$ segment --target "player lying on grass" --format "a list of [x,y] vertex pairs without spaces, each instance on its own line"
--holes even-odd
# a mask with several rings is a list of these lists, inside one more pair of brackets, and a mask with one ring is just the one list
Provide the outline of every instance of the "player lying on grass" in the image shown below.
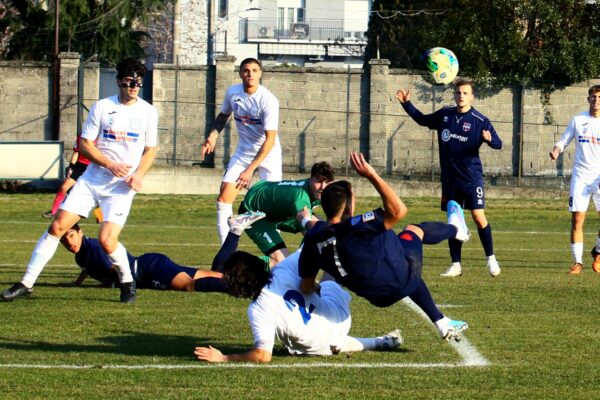
[[446,339],[458,339],[467,326],[465,322],[452,320],[442,314],[435,304],[425,283],[421,278],[422,266],[422,244],[434,244],[453,238],[466,242],[469,237],[462,210],[456,202],[450,201],[448,205],[449,224],[438,222],[426,222],[407,226],[398,236],[391,228],[407,214],[407,208],[391,188],[366,161],[362,154],[352,153],[350,161],[353,168],[359,175],[368,179],[381,196],[383,207],[354,217],[355,197],[349,181],[340,181],[330,184],[323,192],[321,198],[322,207],[327,217],[327,222],[319,221],[306,235],[299,262],[299,274],[302,278],[302,291],[306,294],[318,293],[319,285],[316,281],[317,274],[321,268],[338,282],[378,307],[387,307],[408,296],[424,311],[438,329],[441,336]]
[[[158,290],[196,291],[203,292],[224,292],[226,289],[221,278],[222,273],[198,269],[177,264],[165,255],[157,253],[148,253],[135,257],[128,253],[132,273],[138,288],[146,288]],[[76,224],[64,234],[60,241],[67,250],[75,254],[75,261],[82,270],[79,276],[71,285],[80,286],[88,276],[100,282],[105,287],[115,287],[119,285],[119,280],[117,272],[97,239],[86,237],[79,225]]]
[[[265,213],[266,217],[254,224],[252,229],[245,231],[263,253],[271,258],[271,265],[275,265],[290,254],[279,231],[294,233],[303,232],[309,229],[317,219],[312,214],[313,208],[319,205],[321,193],[326,186],[334,180],[334,169],[328,162],[320,162],[314,164],[311,169],[311,175],[308,179],[296,180],[286,180],[278,182],[261,181],[253,185],[248,191],[239,207],[239,214],[251,211],[260,211]],[[302,218],[297,219],[297,213],[303,213]]]
[[300,290],[300,278],[298,274],[298,265],[299,251],[295,252],[270,271],[265,266],[264,260],[245,252],[236,251],[225,261],[223,278],[228,286],[229,294],[236,297],[253,299],[248,308],[248,317],[254,339],[254,348],[243,353],[226,355],[212,346],[195,348],[194,355],[199,360],[214,362],[241,361],[256,362],[267,362],[271,360],[276,338],[293,355],[330,355],[342,352],[356,352],[366,350],[388,350],[398,347],[402,342],[400,331],[396,330],[382,337],[366,338],[357,338],[348,336],[351,324],[350,306],[351,296],[332,280],[321,283],[320,293],[302,294]]

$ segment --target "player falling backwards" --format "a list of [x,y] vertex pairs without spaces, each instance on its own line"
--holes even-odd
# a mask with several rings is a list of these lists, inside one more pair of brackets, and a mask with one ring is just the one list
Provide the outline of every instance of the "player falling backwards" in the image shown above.
[[460,206],[453,201],[449,213],[448,224],[440,222],[425,222],[408,226],[397,236],[392,228],[408,213],[406,206],[391,188],[366,161],[362,154],[351,153],[351,165],[358,174],[368,179],[380,195],[384,207],[354,217],[355,198],[350,181],[338,181],[331,184],[323,191],[321,199],[327,222],[320,221],[307,233],[299,262],[299,273],[302,278],[302,291],[306,294],[320,291],[316,279],[319,269],[323,269],[340,283],[378,307],[389,307],[406,296],[424,311],[437,328],[441,336],[446,339],[458,339],[467,326],[466,322],[453,320],[443,315],[434,302],[427,286],[421,277],[423,244],[435,244],[447,239],[468,240],[469,235]]

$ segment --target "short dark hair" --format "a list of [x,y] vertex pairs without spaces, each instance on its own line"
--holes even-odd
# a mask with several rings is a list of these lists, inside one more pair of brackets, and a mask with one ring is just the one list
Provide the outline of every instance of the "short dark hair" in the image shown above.
[[588,90],[588,96],[598,92],[600,92],[600,85],[592,85]]
[[470,86],[472,90],[473,94],[475,90],[474,84],[470,79],[464,78],[457,78],[453,83],[455,90],[459,88],[457,87],[464,86]]
[[339,214],[343,207],[349,207],[352,199],[352,186],[349,181],[341,180],[342,181],[337,181],[330,184],[324,189],[321,195],[321,206],[327,218],[330,219]]
[[258,65],[261,70],[262,70],[262,66],[261,62],[257,59],[253,58],[247,58],[243,60],[240,65],[240,71],[241,71],[244,65],[253,63]]
[[323,161],[314,164],[311,169],[311,178],[319,178],[323,181],[327,182],[331,182],[335,179],[334,176],[334,169],[332,165],[327,162]]
[[122,79],[126,77],[143,78],[146,72],[146,67],[139,60],[132,58],[126,58],[118,63],[116,66],[117,74],[117,79]]
[[262,288],[271,281],[271,273],[267,268],[265,262],[256,256],[243,251],[236,251],[225,261],[224,265],[223,278],[227,285],[228,289],[228,294],[237,298],[249,298],[256,300],[260,294]]

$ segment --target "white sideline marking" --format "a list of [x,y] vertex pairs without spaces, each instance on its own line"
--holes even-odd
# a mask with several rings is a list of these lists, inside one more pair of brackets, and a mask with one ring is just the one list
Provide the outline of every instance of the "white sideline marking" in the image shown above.
[[68,369],[72,370],[95,369],[113,369],[136,370],[147,369],[170,370],[220,368],[231,369],[265,368],[269,369],[318,368],[338,368],[342,369],[365,368],[420,368],[424,369],[431,368],[452,368],[470,366],[464,363],[358,363],[354,364],[338,363],[308,363],[274,364],[238,363],[219,363],[211,364],[198,362],[193,364],[183,364],[179,365],[159,364],[121,365],[116,364],[100,365],[77,365],[59,364],[55,365],[43,364],[0,364],[0,369],[4,368],[9,369]]
[[[452,340],[448,342],[453,349],[461,356],[463,362],[459,365],[466,366],[487,366],[491,363],[481,354],[478,351],[468,340],[463,333],[461,340],[458,342]],[[412,310],[419,314],[424,319],[430,322],[429,318],[413,301],[408,298],[404,298],[402,301]]]
[[[210,247],[219,248],[222,246],[218,243],[185,243],[145,242],[136,242],[135,246],[161,246],[165,247],[169,246],[174,247]],[[546,248],[542,249],[535,249],[535,253],[565,253],[565,249],[555,248]],[[37,240],[0,239],[0,243],[29,243],[33,244],[37,243]],[[532,248],[502,248],[496,253],[503,252],[507,252],[511,251],[516,252],[533,252]],[[463,248],[462,252],[476,251],[481,253],[481,247]],[[448,248],[436,247],[431,247],[427,250],[435,251],[442,251],[447,252]],[[240,244],[238,248],[255,248],[254,244]]]
[[[180,230],[183,229],[198,230],[215,229],[213,225],[161,225],[131,224],[127,223],[127,228],[172,229],[176,229]],[[533,235],[566,235],[568,238],[568,230],[552,231],[523,231],[501,230],[494,230],[492,234],[505,234],[512,235],[516,234]],[[22,225],[50,225],[51,220],[43,220],[41,218],[39,222],[16,220],[10,220],[2,222],[5,225],[9,224]],[[94,226],[100,226],[92,221],[80,221],[80,225],[85,227]],[[598,232],[593,231],[584,232],[585,235],[594,235]]]
[[[122,365],[116,364],[99,365],[37,364],[0,364],[0,369],[66,369],[73,370],[96,369],[111,369],[134,370],[150,369],[163,370],[201,369],[214,368],[240,369],[257,368],[275,369],[334,368],[346,369],[363,368],[377,369],[388,368],[398,369],[409,368],[421,369],[438,368],[477,367],[490,365],[490,362],[472,346],[464,334],[460,342],[450,341],[449,345],[458,353],[462,360],[457,363],[358,363],[354,364],[348,363],[302,363],[280,364],[234,363],[224,363],[210,364],[200,363],[175,365],[161,364]],[[413,311],[428,321],[430,320],[426,315],[413,301],[405,297],[402,301]],[[454,305],[446,305],[446,307],[461,307]]]

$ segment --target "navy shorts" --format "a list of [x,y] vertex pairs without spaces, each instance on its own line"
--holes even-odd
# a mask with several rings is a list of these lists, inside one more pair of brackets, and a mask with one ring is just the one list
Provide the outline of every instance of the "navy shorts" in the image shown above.
[[400,240],[405,253],[405,257],[411,270],[411,275],[416,278],[421,278],[422,272],[423,250],[423,246],[422,241],[414,232],[406,230],[397,235]]
[[198,269],[194,268],[178,265],[165,255],[157,253],[149,253],[139,256],[136,260],[137,266],[135,276],[138,288],[146,288],[158,290],[169,290],[172,282],[176,275],[183,272],[193,278]]
[[447,203],[451,200],[456,201],[463,209],[472,210],[485,208],[485,195],[483,186],[483,182],[482,182],[471,190],[466,191],[454,185],[442,182],[442,186],[441,211],[447,211]]
[[71,173],[70,178],[76,181],[77,181],[80,176],[84,173],[88,166],[88,164],[80,163],[81,162],[76,162],[71,169]]

